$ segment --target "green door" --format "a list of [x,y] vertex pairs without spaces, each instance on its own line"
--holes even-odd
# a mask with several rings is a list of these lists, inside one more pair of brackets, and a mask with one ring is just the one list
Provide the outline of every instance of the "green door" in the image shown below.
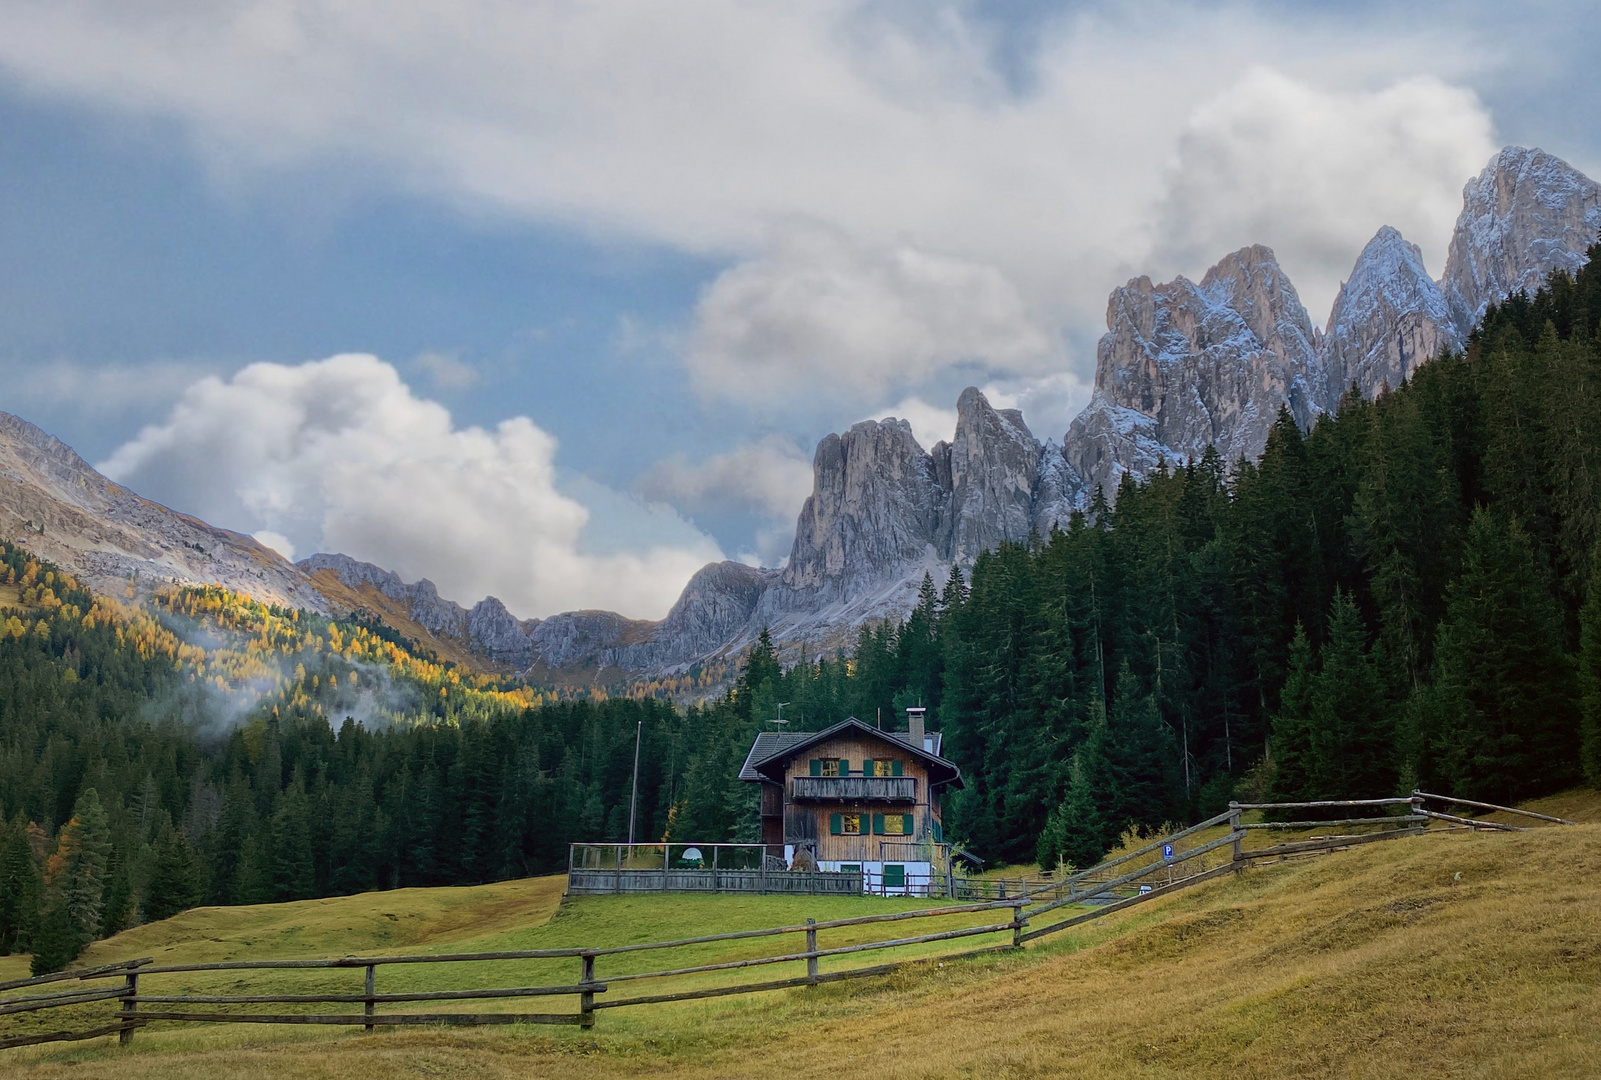
[[905,887],[905,867],[901,864],[886,864],[883,869],[883,884],[885,889],[901,889]]

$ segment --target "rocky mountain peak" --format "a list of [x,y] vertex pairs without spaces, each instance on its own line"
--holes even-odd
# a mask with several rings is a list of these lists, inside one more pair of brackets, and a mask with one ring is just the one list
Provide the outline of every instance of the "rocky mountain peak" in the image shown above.
[[1426,272],[1420,249],[1390,226],[1384,226],[1365,246],[1334,302],[1319,350],[1326,383],[1321,402],[1326,410],[1334,411],[1342,394],[1355,382],[1364,395],[1371,398],[1385,386],[1398,387],[1422,363],[1438,355],[1444,348],[1461,348],[1443,291]]
[[1583,264],[1585,251],[1601,237],[1601,186],[1562,160],[1541,150],[1510,146],[1503,149],[1464,189],[1464,206],[1451,240],[1442,284],[1457,335],[1464,340],[1487,306],[1519,290],[1536,291],[1552,270],[1574,271]]
[[978,388],[968,387],[958,398],[956,431],[952,443],[938,443],[932,453],[936,475],[948,498],[936,546],[945,561],[967,562],[1004,541],[1026,541],[1032,529],[1032,503],[1041,450],[1018,410],[995,410]]
[[1262,245],[1252,245],[1227,255],[1208,271],[1199,288],[1240,317],[1261,345],[1282,360],[1303,365],[1311,352],[1314,335],[1312,323],[1293,285],[1278,263],[1272,250]]
[[933,458],[918,444],[907,421],[892,418],[858,423],[842,435],[829,434],[820,441],[814,455],[814,490],[802,506],[790,558],[781,576],[785,586],[812,590],[847,579],[872,579],[886,568],[920,560],[937,531],[946,495],[935,473]]
[[1182,277],[1158,286],[1142,276],[1113,292],[1108,304],[1107,331],[1098,344],[1095,390],[1090,405],[1073,423],[1064,442],[1064,458],[1089,495],[1099,486],[1110,499],[1123,473],[1145,474],[1162,458],[1198,458],[1213,443],[1226,460],[1259,452],[1281,406],[1288,406],[1301,424],[1308,424],[1318,408],[1322,379],[1311,322],[1295,290],[1270,249],[1256,244],[1228,255],[1208,271],[1199,286]]

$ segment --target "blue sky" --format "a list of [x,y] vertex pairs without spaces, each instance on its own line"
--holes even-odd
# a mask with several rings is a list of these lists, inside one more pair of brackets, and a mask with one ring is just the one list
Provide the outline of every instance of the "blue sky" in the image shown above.
[[1538,144],[1594,174],[1601,168],[1601,132],[1593,121],[1595,13],[1577,4],[1435,6],[1171,4],[659,4],[325,3],[266,0],[190,7],[0,1],[0,406],[40,424],[144,494],[304,554],[334,546],[439,585],[464,603],[491,591],[527,617],[587,605],[658,618],[696,565],[719,555],[776,564],[787,551],[816,439],[867,416],[907,415],[926,444],[949,432],[955,395],[970,382],[1023,411],[1039,438],[1057,437],[1089,394],[1106,294],[1133,274],[1198,276],[1223,253],[1253,241],[1273,245],[1318,324],[1357,251],[1381,224],[1399,226],[1439,274],[1462,185],[1502,143]]

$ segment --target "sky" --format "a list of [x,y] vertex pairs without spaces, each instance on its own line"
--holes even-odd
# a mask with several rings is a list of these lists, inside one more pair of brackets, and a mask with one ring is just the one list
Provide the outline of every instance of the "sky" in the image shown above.
[[523,618],[588,607],[659,619],[698,567],[724,557],[775,567],[788,555],[817,439],[867,418],[906,417],[924,446],[952,435],[957,394],[973,384],[1057,441],[1090,396],[1108,292],[1134,276],[1198,278],[1225,253],[1256,242],[1272,246],[1318,325],[1363,245],[1383,224],[1398,227],[1439,275],[1464,185],[1503,144],[1537,146],[1601,176],[1600,74],[1592,59],[1601,13],[1582,3],[987,3],[495,0],[0,1],[0,408],[35,422],[140,494],[265,541],[289,557],[344,550],[467,604],[492,593]]

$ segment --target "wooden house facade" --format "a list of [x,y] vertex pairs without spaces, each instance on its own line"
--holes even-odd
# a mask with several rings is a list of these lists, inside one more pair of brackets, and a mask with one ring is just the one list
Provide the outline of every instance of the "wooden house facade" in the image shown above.
[[763,733],[756,738],[739,778],[760,785],[763,839],[769,851],[793,865],[799,852],[808,851],[821,871],[862,872],[865,890],[890,894],[939,892],[939,879],[949,874],[949,847],[945,842],[941,813],[941,794],[963,784],[958,766],[940,756],[940,734],[925,732],[921,709],[914,709],[906,732],[887,732],[852,718],[817,733]]

